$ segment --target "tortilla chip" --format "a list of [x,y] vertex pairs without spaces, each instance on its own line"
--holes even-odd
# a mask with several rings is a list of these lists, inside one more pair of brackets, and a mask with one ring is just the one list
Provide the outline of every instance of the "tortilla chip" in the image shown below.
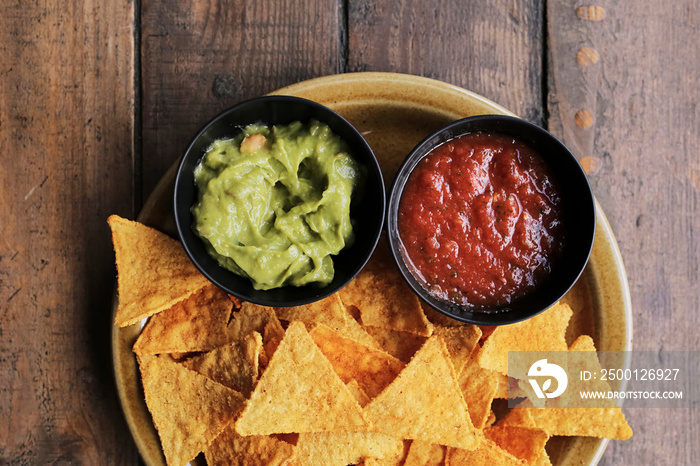
[[192,357],[182,364],[189,369],[201,374],[223,385],[242,393],[244,397],[248,398],[257,380],[259,371],[259,357],[263,347],[262,336],[257,332],[253,332],[241,342],[237,341],[223,346],[201,355]]
[[208,465],[249,466],[279,466],[288,465],[295,457],[295,447],[287,442],[268,436],[241,436],[236,433],[233,424],[229,424],[223,432],[216,438],[205,452],[205,458]]
[[371,337],[357,322],[347,310],[338,293],[336,293],[324,299],[310,304],[301,306],[282,308],[274,308],[279,319],[287,321],[300,321],[305,323],[308,329],[312,328],[314,324],[324,324],[333,329],[340,332],[353,339],[365,345],[379,349],[379,345]]
[[493,442],[482,438],[477,449],[470,451],[462,449],[452,448],[448,448],[446,458],[446,466],[480,465],[499,466],[508,466],[512,465],[525,466],[527,463],[517,458],[501,448]]
[[291,322],[278,348],[258,382],[242,414],[236,423],[236,430],[241,435],[266,435],[274,433],[305,432],[314,432],[344,429],[349,430],[365,430],[367,426],[362,409],[343,382],[334,371],[332,366],[308,334],[302,322]]
[[558,303],[539,315],[515,324],[499,326],[493,332],[485,341],[477,356],[477,360],[480,366],[508,374],[508,351],[567,351],[568,347],[565,338],[566,329],[572,312],[568,305]]
[[204,450],[240,412],[243,406],[244,399],[241,394],[167,359],[146,355],[139,359],[146,404],[152,415],[168,465],[183,465],[195,458],[199,452]]
[[457,374],[459,374],[470,359],[472,352],[477,348],[481,335],[481,331],[478,326],[470,325],[463,325],[465,326],[453,327],[434,326],[434,333],[441,336],[445,342]]
[[490,410],[489,416],[485,424],[485,427],[491,426],[496,423],[496,415],[494,411],[492,410]]
[[355,399],[360,405],[362,407],[366,406],[371,400],[358,384],[356,380],[352,379],[346,385],[352,394]]
[[595,345],[591,336],[585,335],[580,335],[570,346],[568,349],[570,351],[596,351]]
[[[625,440],[632,436],[632,430],[628,424],[620,408],[544,408],[516,407],[510,411],[506,417],[498,424],[516,426],[533,427],[543,430],[550,436],[580,436],[602,438],[611,438]],[[527,406],[526,401],[520,405]]]
[[470,420],[466,404],[461,394],[447,349],[442,339],[438,336],[432,336],[425,344],[393,382],[364,409],[368,418],[374,425],[373,430],[410,439],[427,441],[433,443],[469,449],[478,447],[478,440],[475,430]]
[[418,440],[413,440],[411,444],[405,461],[404,466],[439,466],[443,464],[445,457],[446,448],[444,446]]
[[343,336],[342,334],[324,325],[317,325],[310,333],[314,341],[331,363],[335,371],[345,383],[355,380],[370,399],[375,397],[394,380],[404,367],[404,363],[383,351],[370,348]]
[[533,466],[552,466],[551,460],[550,459],[546,450],[542,450],[542,451],[539,456],[535,461],[530,464]]
[[365,326],[365,331],[374,339],[381,349],[398,359],[406,363],[409,362],[414,355],[425,343],[428,338],[405,332],[395,331],[378,327]]
[[208,351],[226,344],[230,341],[227,335],[227,325],[231,314],[232,304],[227,295],[216,286],[210,284],[187,299],[176,304],[171,308],[151,317],[141,333],[133,347],[133,351],[138,355],[169,353],[182,353]]
[[466,402],[470,418],[475,428],[482,429],[488,420],[491,412],[491,406],[500,382],[502,375],[497,372],[482,368],[472,358],[464,367],[458,378],[459,386]]
[[[508,376],[498,373],[501,377],[500,376],[499,382],[494,398],[499,399],[508,399],[509,395],[510,381]],[[517,384],[517,381],[514,381],[514,384]]]
[[354,306],[359,309],[363,326],[372,326],[392,330],[407,332],[426,337],[432,335],[432,325],[426,318],[417,295],[408,287],[393,261],[389,258],[386,248],[379,247],[368,263],[355,279],[338,292],[345,306]]
[[439,325],[445,327],[458,327],[472,325],[457,320],[439,312],[434,309],[428,304],[422,301],[421,300],[421,305],[423,310],[426,317],[431,323],[435,325]]
[[337,293],[326,298],[312,303],[299,306],[275,308],[275,313],[280,320],[291,321],[300,321],[310,326],[314,324],[324,324],[336,330],[345,327],[347,319],[352,317],[346,312],[343,304]]
[[544,451],[545,445],[549,437],[543,430],[532,428],[503,425],[486,428],[483,432],[486,438],[492,441],[512,455],[529,463],[535,462],[541,455]]
[[334,432],[300,433],[297,448],[297,457],[301,466],[332,465],[344,465],[357,463],[368,456],[376,459],[390,458],[400,454],[403,450],[403,440],[386,434],[371,432],[341,432]]
[[118,304],[114,324],[120,327],[131,325],[168,308],[192,295],[210,283],[194,266],[188,258],[179,242],[158,231],[137,222],[130,221],[112,214],[107,220],[111,229],[118,275]]
[[227,330],[228,334],[228,341],[241,341],[248,335],[253,332],[259,332],[263,337],[264,354],[261,354],[261,366],[266,366],[268,361],[276,349],[284,334],[284,330],[273,308],[258,305],[248,302],[243,302],[239,311],[233,313]]

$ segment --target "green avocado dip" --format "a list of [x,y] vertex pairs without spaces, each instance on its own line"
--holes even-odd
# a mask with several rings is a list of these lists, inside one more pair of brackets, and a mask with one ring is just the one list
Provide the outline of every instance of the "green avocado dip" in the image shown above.
[[208,150],[194,172],[200,200],[193,208],[195,232],[203,239],[210,254],[225,268],[250,279],[256,289],[270,289],[287,285],[300,286],[313,283],[322,286],[331,282],[334,275],[332,256],[353,243],[354,237],[350,217],[351,194],[361,182],[361,166],[349,155],[347,145],[323,123],[313,121],[307,124],[296,122],[286,126],[250,125],[234,139],[216,140]]

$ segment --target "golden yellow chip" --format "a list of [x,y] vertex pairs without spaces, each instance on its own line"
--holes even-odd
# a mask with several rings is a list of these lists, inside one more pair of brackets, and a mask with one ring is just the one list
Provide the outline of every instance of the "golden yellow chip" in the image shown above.
[[426,337],[432,335],[432,324],[428,321],[423,312],[419,299],[406,284],[384,247],[379,247],[363,270],[358,274],[356,278],[339,292],[341,299],[346,306],[354,306],[359,309],[363,326],[373,326],[391,330],[407,332]]
[[229,341],[241,341],[248,335],[253,332],[258,332],[263,336],[264,354],[261,354],[261,364],[265,366],[277,347],[284,334],[284,330],[280,322],[277,317],[273,308],[262,306],[247,302],[243,302],[239,311],[233,313],[228,328],[228,337]]
[[491,426],[496,423],[496,416],[494,411],[492,409],[489,414],[489,416],[485,424],[485,427]]
[[544,451],[545,445],[549,437],[546,432],[540,429],[503,425],[486,428],[483,432],[485,437],[495,443],[500,447],[519,459],[523,459],[528,463],[534,462],[541,456]]
[[250,394],[258,377],[259,369],[259,358],[263,347],[262,336],[257,332],[253,332],[241,342],[237,341],[220,347],[201,355],[195,356],[183,362],[184,366],[240,393],[247,398]]
[[335,371],[345,383],[355,380],[370,399],[375,397],[394,380],[404,367],[404,363],[383,351],[370,348],[343,336],[342,334],[324,325],[317,325],[310,333],[314,341],[331,363]]
[[297,456],[301,465],[345,465],[357,463],[368,456],[376,459],[390,458],[400,454],[403,450],[403,440],[386,434],[371,432],[358,432],[340,431],[333,432],[300,433],[297,445]]
[[482,465],[497,466],[508,466],[512,465],[525,466],[526,462],[517,458],[501,448],[492,441],[482,438],[477,449],[470,451],[462,449],[452,448],[448,448],[446,456],[446,466]]
[[365,326],[365,330],[377,343],[382,350],[404,362],[409,362],[414,355],[425,343],[427,338],[410,333],[391,330],[378,327]]
[[338,375],[334,372],[333,367],[313,341],[302,322],[291,322],[280,344],[258,382],[242,414],[236,423],[236,430],[241,435],[268,435],[273,433],[310,432],[337,430],[363,430],[368,427],[362,409]]
[[346,326],[347,319],[352,317],[345,311],[344,306],[337,293],[326,298],[312,303],[299,306],[275,308],[276,315],[280,320],[291,321],[300,321],[310,326],[314,324],[324,324],[334,329],[338,330]]
[[474,325],[466,325],[455,327],[447,327],[436,325],[434,328],[434,333],[441,336],[445,342],[457,374],[459,374],[470,359],[472,352],[476,349],[482,334],[480,328]]
[[210,284],[187,299],[176,304],[171,308],[155,315],[150,318],[134,345],[133,350],[136,354],[143,355],[147,354],[180,353],[208,351],[229,342],[227,326],[231,314],[232,304],[225,293],[215,286]]
[[[533,427],[543,430],[550,436],[579,436],[603,438],[611,438],[625,440],[631,437],[632,431],[625,418],[620,408],[548,408],[516,407],[510,411],[506,417],[501,421],[501,425],[509,425]],[[520,404],[528,407],[527,401]]]
[[154,424],[158,432],[168,465],[184,465],[207,447],[223,430],[228,423],[232,422],[243,407],[244,398],[241,394],[167,359],[147,355],[139,358],[144,392],[147,406],[152,415]]
[[115,325],[122,327],[134,324],[145,318],[164,310],[185,299],[210,283],[194,266],[188,258],[179,242],[147,226],[112,215],[107,219],[111,229],[118,275],[118,306],[115,316]]
[[552,466],[552,464],[546,450],[543,450],[538,458],[530,465],[534,466]]
[[413,440],[408,451],[408,454],[404,463],[404,466],[439,466],[444,464],[446,447],[419,440]]
[[346,385],[352,394],[355,399],[360,405],[362,407],[366,406],[371,400],[358,384],[356,380],[352,379],[354,380],[349,381]]
[[508,351],[567,351],[568,347],[565,339],[566,329],[572,312],[568,305],[558,303],[547,310],[532,318],[515,324],[499,326],[493,332],[485,341],[482,347],[477,354],[477,360],[480,365],[485,368],[498,371],[504,374],[508,374]]
[[287,321],[300,321],[305,323],[309,329],[316,324],[324,324],[367,346],[379,348],[379,345],[364,330],[347,310],[338,293],[337,293],[317,302],[300,306],[281,308],[274,308],[279,319]]
[[364,408],[367,416],[374,426],[373,430],[405,438],[468,449],[477,448],[478,440],[475,430],[470,420],[466,405],[459,388],[451,361],[443,340],[438,336],[432,336],[425,344],[393,382]]
[[458,378],[460,388],[466,402],[471,420],[475,428],[482,429],[488,420],[491,412],[491,406],[501,379],[503,377],[501,373],[480,367],[473,359],[470,359],[463,369]]
[[229,424],[223,432],[216,438],[205,452],[205,458],[209,466],[221,465],[234,466],[282,466],[290,464],[295,458],[295,446],[271,436],[241,436],[236,433],[233,424]]
[[454,327],[467,326],[471,324],[461,322],[437,311],[425,302],[421,302],[422,308],[426,317],[431,323],[435,325],[439,325],[445,327]]

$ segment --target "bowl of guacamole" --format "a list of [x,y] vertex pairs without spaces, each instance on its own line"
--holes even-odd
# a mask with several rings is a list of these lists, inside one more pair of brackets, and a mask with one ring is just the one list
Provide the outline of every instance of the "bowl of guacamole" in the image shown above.
[[332,110],[315,102],[291,96],[267,96],[243,102],[221,113],[204,126],[191,142],[180,163],[175,182],[174,197],[175,222],[183,247],[197,268],[211,281],[229,293],[241,299],[268,306],[294,306],[319,300],[342,288],[362,269],[374,250],[383,226],[385,201],[384,183],[378,163],[366,141],[352,125]]

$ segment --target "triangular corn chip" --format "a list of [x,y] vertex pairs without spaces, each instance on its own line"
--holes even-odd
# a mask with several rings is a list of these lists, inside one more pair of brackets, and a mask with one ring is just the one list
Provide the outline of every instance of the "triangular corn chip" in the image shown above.
[[565,340],[566,330],[572,312],[567,304],[558,303],[547,310],[536,316],[521,322],[497,327],[485,341],[477,356],[477,360],[480,366],[508,374],[508,351],[567,351],[568,347]]
[[340,429],[351,430],[364,430],[367,426],[362,409],[343,382],[333,370],[332,366],[308,334],[302,322],[291,322],[277,350],[272,357],[267,368],[259,380],[242,414],[236,423],[236,430],[241,435],[268,435],[274,433],[331,431]]
[[482,333],[479,327],[474,325],[467,325],[455,327],[447,327],[436,325],[434,328],[434,334],[440,335],[445,342],[454,366],[456,373],[459,374],[470,359],[472,353],[476,348],[481,337]]
[[295,446],[271,436],[249,436],[243,437],[236,433],[233,424],[229,424],[223,432],[216,438],[205,452],[205,458],[209,466],[223,465],[230,466],[282,466],[291,464],[295,457]]
[[360,405],[362,407],[366,406],[371,400],[364,391],[359,385],[355,379],[349,381],[346,385],[352,394],[355,399]]
[[478,444],[476,432],[470,420],[466,405],[458,385],[453,367],[443,340],[438,336],[432,336],[425,344],[393,382],[365,408],[368,419],[374,424],[373,430],[410,439],[424,440],[433,443],[468,449],[476,448]]
[[147,354],[180,353],[208,351],[223,345],[229,341],[227,334],[227,326],[233,305],[226,293],[210,283],[200,291],[170,308],[151,317],[134,345],[133,350],[136,354],[143,355]]
[[348,312],[338,293],[335,294],[316,302],[300,306],[281,308],[275,308],[275,312],[280,320],[291,321],[300,321],[305,323],[309,329],[316,324],[324,324],[331,328],[340,332],[351,338],[356,340],[365,345],[379,348],[378,344],[364,330]]
[[542,455],[546,443],[549,438],[548,434],[541,429],[504,425],[500,425],[487,428],[483,431],[486,438],[494,442],[500,447],[514,456],[524,460],[528,463],[533,463]]
[[241,394],[167,359],[154,356],[143,356],[139,360],[146,403],[150,412],[159,435],[168,466],[184,465],[207,447],[237,415],[243,406],[244,399]]
[[263,349],[262,336],[257,332],[252,332],[241,342],[237,341],[220,347],[201,355],[191,357],[183,363],[184,366],[221,384],[240,392],[247,398],[250,394],[258,377],[260,353]]
[[260,333],[263,337],[263,342],[268,360],[283,337],[284,330],[273,309],[274,308],[262,306],[247,302],[243,302],[239,311],[233,313],[228,329],[228,335],[229,341],[241,341],[253,331]]
[[428,338],[421,336],[406,332],[396,331],[378,327],[367,326],[363,328],[373,338],[381,349],[400,360],[404,362],[409,362],[416,352],[423,346]]
[[418,297],[406,284],[393,261],[388,258],[385,250],[379,246],[365,268],[359,273],[355,279],[338,292],[345,306],[355,306],[360,310],[362,325],[367,326],[373,326],[387,329],[412,333],[426,337],[432,335],[432,325],[427,319],[424,314]]
[[115,316],[115,325],[122,327],[134,324],[145,318],[164,310],[185,299],[210,283],[194,266],[188,258],[179,242],[158,231],[137,222],[131,221],[112,215],[107,219],[111,228],[118,276],[118,306]]
[[387,353],[366,346],[344,336],[340,333],[324,325],[317,325],[310,333],[314,341],[331,363],[335,371],[346,384],[354,379],[370,398],[375,398],[388,384],[392,382],[403,368],[405,364]]
[[418,440],[413,440],[411,444],[405,461],[403,466],[439,466],[444,464],[446,448],[444,446]]
[[300,433],[297,445],[297,457],[301,466],[331,465],[342,465],[355,464],[364,458],[369,457],[378,459],[395,457],[403,452],[403,440],[386,434],[371,432],[359,432],[339,431],[332,432]]
[[482,368],[471,358],[463,369],[458,378],[460,388],[466,402],[471,420],[475,428],[482,429],[486,423],[491,413],[491,405],[499,385],[502,374],[491,370]]
[[352,317],[344,310],[344,306],[337,293],[326,298],[312,303],[299,306],[275,308],[275,312],[280,320],[291,321],[299,321],[303,322],[309,326],[315,324],[324,324],[337,330],[344,327],[348,318]]
[[470,451],[462,449],[448,448],[445,466],[483,465],[496,466],[527,466],[526,462],[517,458],[501,448],[492,441],[482,438],[477,449]]
[[[531,427],[543,430],[550,436],[579,436],[603,438],[611,438],[625,440],[631,437],[632,431],[625,418],[620,408],[548,408],[516,407],[509,412],[499,425],[505,425]],[[529,402],[525,401],[518,406],[527,406]]]

